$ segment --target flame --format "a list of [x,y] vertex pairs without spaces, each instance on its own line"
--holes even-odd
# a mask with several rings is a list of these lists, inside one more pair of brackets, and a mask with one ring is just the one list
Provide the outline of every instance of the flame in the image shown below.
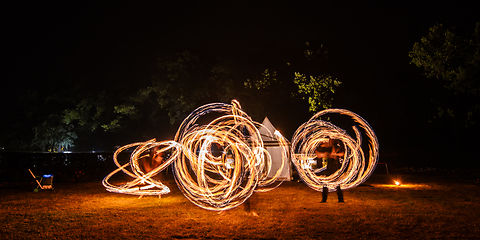
[[[330,191],[334,191],[338,185],[343,189],[351,188],[359,185],[365,181],[372,173],[376,165],[378,157],[378,141],[373,131],[367,122],[362,118],[356,114],[350,111],[341,109],[328,109],[317,113],[308,121],[300,126],[296,131],[292,139],[291,152],[292,152],[291,159],[303,181],[314,190],[321,191],[324,186],[328,187]],[[326,170],[326,166],[317,163],[315,168],[312,167],[312,161],[316,156],[315,152],[318,146],[330,140],[328,139],[334,139],[340,142],[343,146],[344,152],[340,154],[336,153],[328,153],[328,157],[337,159],[340,163],[340,168],[333,173],[328,175],[321,175]],[[353,121],[352,130],[355,135],[351,136],[344,130],[327,121],[321,120],[321,118],[335,114],[349,118]],[[362,147],[362,133],[366,138],[366,143],[367,153]]]
[[[154,139],[148,141],[129,144],[118,149],[114,154],[113,159],[118,168],[104,178],[103,184],[108,191],[120,193],[140,195],[160,195],[170,193],[169,188],[154,177],[172,163],[176,183],[187,199],[198,206],[210,210],[227,210],[240,205],[256,191],[264,192],[278,187],[282,182],[277,180],[284,167],[288,166],[290,157],[300,176],[309,187],[319,191],[326,185],[331,191],[341,184],[342,189],[354,187],[365,181],[373,171],[378,157],[378,142],[373,131],[365,120],[350,111],[338,109],[330,109],[319,112],[298,128],[294,135],[291,146],[277,129],[273,134],[282,150],[281,166],[273,176],[268,178],[272,165],[271,156],[264,146],[259,130],[262,124],[254,121],[242,110],[239,101],[233,100],[231,104],[217,103],[206,104],[196,109],[181,123],[173,141],[162,141],[158,142]],[[328,139],[339,139],[346,150],[343,154],[341,168],[330,176],[318,175],[326,166],[314,167],[317,163],[314,152],[315,148],[321,143],[328,142]],[[344,130],[318,118],[327,114],[338,114],[350,117],[354,122],[353,130],[356,136],[349,136]],[[141,166],[140,161],[145,157],[145,153],[154,148],[161,148],[155,152],[166,157],[159,166],[147,172]],[[110,178],[120,171],[134,179],[126,183],[118,185],[110,183]],[[135,147],[128,162],[120,165],[118,158],[119,153]],[[362,132],[366,135],[368,152],[364,152],[362,146]],[[202,125],[202,119],[209,115],[220,116]],[[211,149],[220,148],[220,155]]]

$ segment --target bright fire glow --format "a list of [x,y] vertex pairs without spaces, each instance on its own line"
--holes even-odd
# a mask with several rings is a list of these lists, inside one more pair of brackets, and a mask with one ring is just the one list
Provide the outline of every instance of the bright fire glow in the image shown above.
[[394,181],[395,185],[400,186],[402,184],[397,180]]
[[[224,210],[233,208],[241,204],[251,196],[255,190],[260,191],[268,191],[266,187],[274,183],[288,161],[288,144],[280,133],[275,134],[280,146],[284,148],[282,165],[273,178],[266,179],[271,168],[271,157],[264,147],[259,131],[261,124],[253,121],[241,108],[239,103],[234,100],[231,104],[215,103],[202,106],[193,111],[181,124],[175,137],[175,141],[180,143],[182,147],[182,154],[174,161],[174,170],[176,182],[186,197],[196,205],[209,210]],[[209,115],[220,116],[204,125],[200,124],[202,118],[208,118]],[[221,150],[221,154],[215,154],[212,150],[213,146]]]
[[[287,140],[276,130],[274,134],[283,150],[281,167],[277,170],[273,177],[268,177],[272,164],[271,156],[265,148],[258,129],[263,125],[253,121],[246,113],[242,111],[239,103],[234,100],[231,104],[215,103],[202,106],[193,111],[181,124],[173,141],[155,142],[155,140],[130,144],[119,148],[113,156],[117,169],[111,173],[102,181],[107,190],[113,192],[140,195],[160,195],[170,193],[169,188],[153,177],[174,161],[175,180],[185,196],[196,205],[209,210],[228,210],[241,204],[256,191],[268,191],[282,184],[278,181],[274,187],[270,187],[288,164],[289,149]],[[158,146],[163,146],[158,152],[171,152],[167,159],[162,162],[160,166],[148,172],[143,172],[141,161],[146,158],[145,153]],[[121,171],[135,179],[125,184],[117,185],[109,183],[110,177]],[[129,162],[123,165],[118,162],[118,156],[121,152],[135,147]],[[209,115],[220,116],[202,125],[199,122]]]
[[[153,178],[156,175],[163,170],[178,156],[180,148],[179,144],[173,141],[155,142],[155,138],[146,142],[141,142],[129,144],[117,149],[113,156],[113,159],[118,168],[104,178],[102,183],[108,191],[113,192],[137,195],[161,195],[169,193],[170,189],[160,181]],[[143,169],[141,162],[150,158],[152,153],[146,154],[148,152],[153,149],[158,149],[155,154],[165,153],[170,151],[171,155],[165,159],[157,166],[148,172]],[[124,184],[113,184],[109,181],[111,177],[121,171],[134,179]],[[124,164],[120,164],[118,160],[118,156],[121,152],[134,147],[135,148],[130,157],[130,161]]]
[[[372,173],[376,165],[378,156],[378,142],[374,132],[365,120],[356,114],[347,110],[339,109],[328,109],[319,112],[313,116],[310,120],[300,126],[294,134],[291,146],[291,159],[303,181],[314,190],[321,191],[325,185],[331,191],[335,191],[336,187],[340,186],[343,190],[357,186],[365,181]],[[329,139],[336,140],[343,151],[339,153],[334,152],[326,154],[323,158],[325,162],[317,160],[316,166],[312,168],[316,154],[316,149],[323,144],[329,141]],[[322,117],[328,118],[336,115],[349,118],[353,122],[352,129],[354,136],[350,136],[345,130],[338,127],[327,121],[321,120]],[[336,158],[339,162],[339,168],[329,174],[323,174],[327,168],[326,159]],[[366,140],[366,148],[362,147],[362,139]],[[364,151],[368,148],[368,152]]]
[[400,185],[392,184],[372,184],[373,187],[383,188],[390,189],[419,189],[417,190],[424,189],[430,189],[436,186],[432,186],[427,184],[416,184],[408,183],[410,184],[400,183]]
[[[339,109],[330,109],[319,112],[295,132],[291,146],[279,131],[275,130],[273,134],[282,150],[281,166],[272,177],[268,177],[272,166],[271,156],[264,146],[259,130],[262,125],[252,120],[242,109],[238,101],[233,100],[231,104],[214,103],[201,106],[184,119],[177,132],[174,141],[157,142],[153,139],[149,141],[129,144],[118,149],[113,156],[117,169],[104,178],[103,184],[109,192],[143,195],[161,195],[169,192],[169,188],[153,177],[172,163],[176,183],[185,196],[194,204],[208,210],[227,210],[240,205],[256,191],[262,192],[271,190],[283,183],[277,180],[290,158],[296,167],[302,180],[313,189],[321,191],[323,186],[327,186],[332,192],[338,184],[344,189],[359,185],[367,179],[373,171],[378,158],[378,143],[375,135],[366,121],[354,113]],[[326,168],[326,160],[315,160],[315,149],[322,143],[328,142],[330,138],[340,140],[345,150],[341,157],[341,168],[329,176],[320,175]],[[343,130],[328,122],[320,120],[320,117],[329,114],[338,114],[350,117],[354,123],[353,130],[356,136],[352,137]],[[152,148],[163,156],[161,163],[149,171],[142,167],[142,160],[151,157]],[[117,185],[109,183],[110,177],[121,171],[134,179],[124,184]],[[128,163],[120,164],[117,158],[121,152],[134,147]],[[362,147],[362,133],[366,135],[368,152],[366,154]]]

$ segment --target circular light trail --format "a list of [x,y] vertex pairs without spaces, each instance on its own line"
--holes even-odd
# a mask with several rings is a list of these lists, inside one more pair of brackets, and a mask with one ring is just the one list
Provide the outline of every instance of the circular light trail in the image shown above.
[[[301,178],[308,186],[317,191],[321,191],[324,186],[330,191],[335,191],[336,187],[340,186],[343,190],[357,186],[365,181],[372,173],[376,165],[378,157],[378,141],[373,131],[367,122],[362,118],[356,114],[350,111],[341,109],[328,109],[319,112],[313,116],[310,120],[300,126],[294,134],[291,146],[291,158]],[[336,115],[349,118],[352,123],[351,130],[353,137],[344,130],[338,127],[333,124],[322,119],[327,119]],[[319,153],[318,150],[322,145],[332,141],[337,142],[339,149],[344,149],[340,152]],[[323,159],[334,158],[339,161],[339,166],[330,173],[326,173],[328,165],[326,167],[319,156],[327,156]],[[365,138],[365,142],[362,142],[362,134]]]
[[[181,124],[174,140],[182,145],[182,154],[174,161],[174,170],[176,182],[186,197],[196,205],[209,210],[224,210],[233,208],[241,204],[251,196],[257,186],[264,187],[274,182],[284,166],[278,171],[273,178],[267,179],[271,166],[271,157],[264,147],[258,128],[260,124],[253,121],[246,113],[242,111],[239,103],[234,100],[231,104],[215,103],[202,106],[193,111]],[[207,124],[199,124],[202,117],[207,119],[209,115],[219,116]],[[220,149],[220,153],[212,154],[212,145]],[[280,133],[275,134],[282,145],[284,140]]]
[[[233,100],[231,104],[219,103],[206,104],[193,111],[181,124],[173,141],[165,141],[157,142],[153,139],[149,141],[129,144],[118,149],[114,154],[113,159],[118,168],[104,178],[103,183],[107,190],[113,192],[140,195],[161,195],[170,192],[168,187],[153,177],[173,163],[173,171],[177,185],[184,195],[194,204],[205,209],[218,211],[231,209],[238,206],[248,199],[255,191],[264,192],[279,186],[282,182],[277,179],[285,167],[290,164],[289,159],[293,162],[302,180],[310,187],[321,192],[324,185],[332,192],[338,185],[343,189],[353,188],[365,181],[373,171],[376,165],[378,156],[378,142],[373,131],[367,122],[353,112],[340,109],[327,109],[316,114],[307,122],[301,125],[295,133],[291,144],[276,130],[269,136],[274,136],[282,150],[281,164],[272,177],[272,159],[263,142],[259,130],[263,125],[254,121],[242,110],[238,101]],[[352,122],[352,137],[344,130],[322,119],[332,115],[347,116]],[[142,168],[142,160],[151,157],[153,153],[164,156],[162,162],[152,169]],[[340,165],[333,173],[325,174],[329,167],[317,157],[324,156],[339,159]],[[343,152],[319,153],[317,149],[333,140],[342,148]],[[126,183],[117,185],[110,183],[110,178],[120,171],[134,179]],[[120,165],[117,155],[128,149],[133,149],[129,162]],[[362,135],[366,135],[366,143],[362,142]]]

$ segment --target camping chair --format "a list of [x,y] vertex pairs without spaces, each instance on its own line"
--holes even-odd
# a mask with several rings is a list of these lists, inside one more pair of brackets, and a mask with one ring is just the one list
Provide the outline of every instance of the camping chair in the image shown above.
[[37,176],[29,169],[28,169],[31,174],[34,178],[37,184],[37,186],[34,190],[34,192],[38,192],[39,189],[44,190],[53,190],[53,175],[49,174],[45,174],[41,176]]

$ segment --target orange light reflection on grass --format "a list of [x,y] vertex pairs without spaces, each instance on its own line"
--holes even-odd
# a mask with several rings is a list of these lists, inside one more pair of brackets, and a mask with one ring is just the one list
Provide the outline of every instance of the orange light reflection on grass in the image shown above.
[[390,188],[407,189],[424,189],[431,188],[431,186],[426,184],[407,184],[403,183],[399,185],[393,184],[372,184],[372,186],[380,188]]

